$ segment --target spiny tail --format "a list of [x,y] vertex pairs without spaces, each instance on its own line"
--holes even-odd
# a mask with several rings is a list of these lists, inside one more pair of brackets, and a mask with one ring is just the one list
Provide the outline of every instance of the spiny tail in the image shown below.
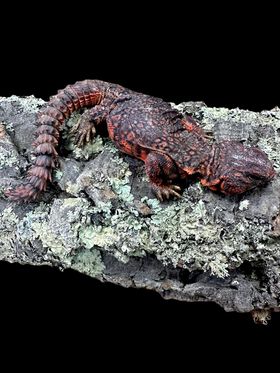
[[91,80],[86,80],[68,86],[63,90],[59,91],[58,94],[52,97],[45,108],[41,109],[38,114],[38,128],[35,133],[36,139],[33,145],[35,148],[34,152],[36,156],[34,163],[28,171],[28,175],[23,184],[13,190],[6,191],[6,195],[12,200],[17,201],[26,201],[35,200],[42,192],[46,190],[47,182],[52,180],[52,171],[55,166],[55,161],[57,157],[56,149],[59,141],[59,131],[64,121],[76,110],[83,107],[96,105],[100,103],[103,97],[103,93],[97,81]]

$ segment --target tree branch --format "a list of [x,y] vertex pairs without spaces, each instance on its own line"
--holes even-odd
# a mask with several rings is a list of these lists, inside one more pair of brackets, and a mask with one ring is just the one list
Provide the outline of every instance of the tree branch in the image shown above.
[[[63,131],[60,167],[56,172],[54,182],[38,203],[16,205],[0,197],[0,259],[25,264],[58,266],[62,268],[72,268],[96,278],[129,287],[142,287],[155,290],[164,297],[188,301],[211,301],[217,303],[227,311],[252,312],[257,321],[264,322],[270,310],[277,310],[279,306],[280,286],[279,276],[280,268],[280,220],[279,216],[280,196],[280,185],[278,176],[267,187],[239,196],[226,197],[212,192],[194,181],[187,186],[180,201],[158,202],[149,189],[142,163],[118,152],[109,140],[98,136],[94,142],[82,150],[75,148],[67,136],[68,128],[77,121],[80,114],[74,114]],[[201,124],[205,131],[217,141],[232,139],[259,146],[267,153],[278,171],[280,166],[279,149],[280,109],[256,113],[237,109],[209,108],[202,103],[182,103],[177,106],[182,112],[192,114]],[[44,101],[32,97],[22,98],[14,96],[0,99],[0,193],[9,186],[18,184],[32,158],[31,151],[37,111]]]

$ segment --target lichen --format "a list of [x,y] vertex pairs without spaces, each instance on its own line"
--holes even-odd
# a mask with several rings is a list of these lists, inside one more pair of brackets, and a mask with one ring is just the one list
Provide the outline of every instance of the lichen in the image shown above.
[[[60,201],[54,202],[53,206],[50,207],[42,203],[31,211],[27,212],[20,221],[17,216],[13,211],[11,207],[4,209],[0,216],[1,228],[0,239],[1,245],[5,250],[14,248],[13,242],[17,242],[27,246],[38,240],[42,243],[43,247],[47,248],[52,253],[48,256],[54,256],[58,257],[62,263],[67,264],[67,257],[73,248],[78,246],[79,242],[78,235],[78,231],[80,227],[85,221],[85,216],[82,214],[86,214],[85,203],[81,203],[80,199],[75,199],[77,200],[69,205],[69,200]],[[63,221],[59,219],[63,213],[68,218]]]
[[76,146],[71,142],[69,147],[67,149],[73,151],[74,158],[78,160],[80,159],[87,160],[93,156],[97,154],[102,151],[103,147],[103,140],[100,136],[96,136],[94,140],[94,141],[88,143],[82,148],[80,148]]
[[109,227],[105,227],[99,226],[97,227],[93,226],[89,226],[80,231],[80,239],[84,246],[88,249],[90,249],[97,246],[101,248],[106,249],[108,248],[118,240],[118,236],[117,236],[112,228],[108,226]]
[[104,264],[101,257],[99,250],[94,249],[90,250],[89,249],[87,250],[81,250],[77,255],[73,257],[71,265],[71,269],[72,268],[80,272],[91,276],[94,277],[101,275],[105,268]]
[[[268,154],[270,158],[273,162],[277,172],[280,170],[279,148],[280,144],[279,132],[280,130],[280,111],[278,107],[271,111],[264,111],[260,113],[250,112],[252,111],[238,109],[210,108],[204,106],[201,109],[202,121],[202,125],[206,129],[213,129],[217,122],[226,122],[235,123],[237,128],[242,129],[246,132],[238,132],[240,137],[236,140],[247,140],[248,144],[252,143],[252,139],[254,145],[258,145],[262,150]],[[260,129],[264,129],[262,132],[262,136],[256,136]],[[217,135],[214,130],[214,135]]]
[[[270,159],[272,160],[277,171],[280,170],[279,148],[280,144],[279,132],[280,130],[280,109],[277,107],[269,111],[263,111],[260,113],[253,112],[248,110],[220,108],[211,108],[201,103],[201,105],[196,106],[196,111],[192,113],[194,117],[198,119],[205,131],[213,134],[213,138],[217,139],[222,138],[245,141],[249,144],[257,145],[268,154]],[[188,103],[184,104],[174,105],[178,110],[184,113],[187,112]],[[262,134],[261,136],[257,136],[261,129]],[[234,132],[230,129],[234,127]]]
[[28,96],[24,97],[20,97],[13,95],[11,96],[6,98],[4,97],[0,97],[0,105],[2,100],[6,103],[12,103],[14,107],[15,106],[19,106],[17,107],[26,113],[35,113],[38,111],[38,107],[39,107],[44,104],[44,100],[37,98],[33,95]]
[[[193,185],[184,194],[182,201],[173,201],[172,204],[159,206],[158,202],[154,204],[156,210],[151,217],[136,216],[133,212],[126,209],[124,204],[113,213],[102,221],[102,227],[88,227],[84,234],[82,240],[87,239],[92,248],[96,243],[100,247],[112,253],[119,259],[127,261],[130,256],[142,256],[146,253],[154,253],[159,260],[166,264],[171,264],[192,270],[199,269],[220,277],[226,277],[231,269],[238,267],[246,260],[259,257],[255,254],[261,251],[261,256],[264,261],[270,257],[269,248],[273,240],[267,236],[266,231],[270,228],[268,223],[253,221],[242,219],[230,223],[218,221],[214,215],[209,214],[205,206],[207,204],[203,200],[204,193],[198,185]],[[193,195],[201,192],[201,198],[197,204],[194,200]],[[278,244],[276,251],[280,255],[280,248]],[[273,245],[275,251],[275,243]]]
[[5,168],[6,167],[11,167],[18,168],[18,153],[16,150],[9,137],[7,136],[6,129],[7,126],[2,123],[0,123],[0,170]]
[[[121,201],[125,201],[127,203],[131,203],[134,199],[133,195],[131,193],[131,187],[129,178],[132,174],[130,170],[129,169],[129,165],[120,158],[116,152],[113,157],[112,161],[115,166],[118,170],[117,175],[114,177],[109,178],[109,183],[113,191],[117,194]],[[122,167],[117,167],[120,166]]]
[[239,205],[239,210],[242,211],[247,209],[250,203],[249,200],[245,199],[246,200],[241,201]]
[[[55,200],[51,206],[41,203],[35,207],[32,211],[28,211],[20,220],[10,205],[0,213],[0,260],[4,254],[7,261],[9,259],[14,260],[16,255],[15,250],[15,242],[27,250],[28,247],[36,247],[36,242],[40,242],[43,248],[47,249],[44,255],[43,262],[58,263],[62,268],[66,268],[70,267],[89,275],[96,276],[102,273],[104,266],[99,251],[95,249],[83,239],[84,234],[87,230],[89,223],[89,215],[91,211],[89,204],[85,199],[79,198],[70,198],[62,200]],[[28,256],[23,252],[19,255],[28,263]]]
[[7,258],[7,259],[12,258],[14,249],[14,242],[16,242],[15,229],[18,222],[18,217],[11,206],[7,206],[0,214],[0,259]]
[[0,152],[0,169],[2,169],[6,167],[11,167],[18,168],[18,156],[15,150],[10,148],[11,149],[6,149],[3,147],[1,147]]

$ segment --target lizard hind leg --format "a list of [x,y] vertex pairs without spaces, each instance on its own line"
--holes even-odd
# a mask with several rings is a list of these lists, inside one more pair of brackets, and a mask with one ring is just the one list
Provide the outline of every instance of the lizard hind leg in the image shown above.
[[154,152],[150,152],[145,161],[146,172],[154,192],[160,201],[162,201],[165,199],[169,199],[171,195],[179,198],[182,196],[178,193],[182,190],[178,185],[172,184],[173,180],[179,177],[178,169],[174,161],[167,155],[161,154]]
[[74,125],[70,131],[70,133],[74,138],[74,142],[78,147],[82,147],[92,140],[96,134],[96,125],[98,125],[102,122],[106,120],[106,112],[104,106],[98,105],[89,110],[85,111],[81,116],[78,122]]

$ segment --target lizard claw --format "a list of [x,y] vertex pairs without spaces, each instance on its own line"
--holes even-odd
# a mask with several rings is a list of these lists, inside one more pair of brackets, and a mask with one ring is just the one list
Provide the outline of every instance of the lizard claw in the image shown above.
[[161,202],[165,200],[163,199],[168,199],[172,196],[174,197],[181,198],[181,195],[177,192],[181,191],[181,188],[179,186],[175,185],[167,185],[163,186],[157,186],[153,187],[154,190],[158,198]]
[[96,132],[94,124],[93,122],[83,120],[83,118],[81,118],[72,128],[70,131],[70,134],[74,135],[74,143],[79,147],[83,147],[86,143],[90,142],[93,137],[95,136]]

